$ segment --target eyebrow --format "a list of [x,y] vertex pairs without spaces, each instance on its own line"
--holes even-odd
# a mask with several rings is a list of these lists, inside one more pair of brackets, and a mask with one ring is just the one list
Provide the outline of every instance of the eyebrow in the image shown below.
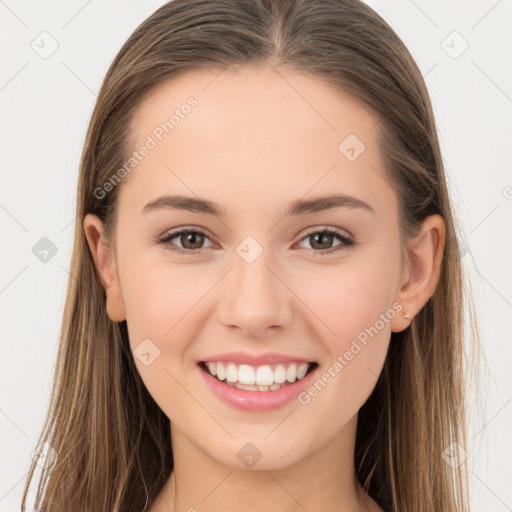
[[[150,202],[144,206],[142,213],[163,209],[183,210],[222,217],[227,216],[227,211],[217,203],[203,198],[178,195],[164,195]],[[369,204],[360,199],[342,194],[334,194],[327,196],[319,197],[311,199],[298,199],[291,202],[285,215],[301,215],[323,211],[335,208],[361,208],[366,210],[375,214],[375,212]]]

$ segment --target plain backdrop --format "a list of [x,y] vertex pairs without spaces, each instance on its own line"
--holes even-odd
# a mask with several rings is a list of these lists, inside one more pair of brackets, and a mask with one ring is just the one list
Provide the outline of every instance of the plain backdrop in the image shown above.
[[[51,0],[44,2],[0,1],[0,38],[1,164],[0,219],[1,239],[0,294],[2,350],[0,359],[1,391],[0,414],[1,445],[0,512],[20,510],[22,489],[48,404],[51,379],[55,362],[71,252],[78,166],[87,126],[103,76],[124,41],[139,24],[164,2],[150,1]],[[472,399],[468,451],[473,510],[479,512],[512,510],[511,422],[512,418],[511,340],[512,296],[511,278],[512,146],[512,4],[510,0],[451,1],[388,0],[368,2],[392,26],[411,51],[425,77],[435,112],[453,201],[465,235],[467,249],[464,260],[467,278],[473,288],[481,330],[485,372],[482,379],[483,410]],[[57,252],[45,263],[38,258],[36,248],[46,236]]]

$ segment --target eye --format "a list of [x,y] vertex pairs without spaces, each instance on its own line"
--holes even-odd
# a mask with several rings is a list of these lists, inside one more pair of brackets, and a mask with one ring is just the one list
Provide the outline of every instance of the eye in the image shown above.
[[[203,247],[204,241],[210,239],[205,232],[197,228],[185,228],[167,233],[163,236],[156,239],[156,242],[161,245],[167,250],[179,254],[190,256],[198,254],[208,247]],[[350,248],[355,245],[355,241],[339,231],[328,227],[321,228],[310,228],[300,241],[309,240],[315,253],[319,255],[331,254],[337,251]],[[181,247],[172,242],[176,238],[181,245]],[[339,244],[332,246],[332,244],[335,239],[339,240]]]
[[[159,244],[163,245],[166,250],[169,250],[178,254],[193,255],[203,251],[204,247],[201,247],[205,239],[209,239],[207,235],[204,231],[195,228],[193,229],[182,229],[172,232],[166,234],[162,237],[156,240]],[[171,243],[173,239],[178,239],[182,247],[172,247],[176,244]]]
[[[339,231],[328,227],[322,229],[314,228],[309,229],[306,233],[306,236],[301,239],[301,243],[304,240],[309,240],[313,249],[320,249],[314,252],[320,255],[330,254],[340,250],[352,248],[355,244],[355,241],[351,238]],[[334,246],[332,246],[334,239],[338,239],[340,243]]]

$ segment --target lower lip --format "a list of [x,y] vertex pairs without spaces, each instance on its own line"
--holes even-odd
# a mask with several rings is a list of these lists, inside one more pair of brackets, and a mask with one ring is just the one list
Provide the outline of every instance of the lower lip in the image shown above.
[[277,409],[296,399],[298,395],[308,387],[318,369],[318,366],[308,373],[305,377],[279,389],[268,391],[256,391],[244,390],[233,387],[220,381],[200,366],[197,366],[199,370],[212,392],[222,401],[236,408],[249,411],[263,411]]

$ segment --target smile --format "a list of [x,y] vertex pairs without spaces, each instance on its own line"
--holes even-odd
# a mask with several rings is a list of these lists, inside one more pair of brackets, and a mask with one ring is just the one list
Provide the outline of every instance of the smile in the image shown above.
[[221,362],[209,361],[203,363],[204,367],[218,380],[238,389],[263,392],[276,390],[293,383],[304,378],[307,373],[314,363],[288,363],[268,365],[254,366],[247,364],[239,364],[232,362]]
[[311,384],[319,370],[319,366],[316,362],[294,361],[286,362],[282,360],[269,364],[250,364],[226,360],[222,361],[202,361],[198,362],[199,371],[207,386],[214,396],[222,402],[234,408],[249,411],[265,411],[277,409],[296,400],[297,396]]

